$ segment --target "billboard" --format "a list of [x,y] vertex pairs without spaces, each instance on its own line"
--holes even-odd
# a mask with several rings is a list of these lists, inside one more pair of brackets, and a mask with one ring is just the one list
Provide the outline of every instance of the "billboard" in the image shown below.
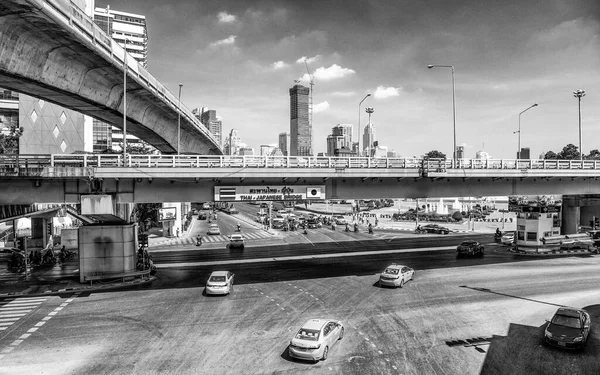
[[508,197],[508,210],[511,212],[538,212],[543,213],[560,212],[560,208],[562,205],[562,195],[514,195]]
[[159,221],[175,220],[176,218],[176,211],[177,213],[176,207],[162,207],[164,208],[159,208]]
[[325,185],[287,185],[285,186],[215,186],[214,191],[214,201],[291,201],[311,199],[325,199]]

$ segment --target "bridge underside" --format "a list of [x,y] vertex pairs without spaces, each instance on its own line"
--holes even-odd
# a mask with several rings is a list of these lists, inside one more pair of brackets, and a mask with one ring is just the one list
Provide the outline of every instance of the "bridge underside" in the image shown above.
[[[514,178],[462,178],[441,179],[406,177],[389,177],[377,178],[306,176],[292,179],[279,177],[248,178],[230,177],[209,178],[198,175],[197,177],[149,178],[125,178],[67,179],[4,178],[0,179],[0,204],[65,203],[79,203],[80,194],[110,194],[115,196],[117,203],[145,203],[190,201],[197,202],[214,200],[214,186],[264,186],[325,185],[327,199],[409,198],[428,198],[474,196],[543,195],[567,195],[600,194],[600,183],[594,178],[560,178],[556,179]],[[223,176],[235,176],[237,169],[229,172],[223,171]]]
[[[123,129],[123,67],[115,64],[106,51],[108,58],[103,57],[94,45],[85,39],[65,29],[27,1],[14,0],[0,3],[0,86],[54,103],[104,121]],[[163,153],[175,153],[177,146],[177,110],[161,99],[158,94],[152,91],[136,77],[127,76],[127,132],[151,144]],[[219,146],[206,136],[192,123],[182,116],[181,121],[181,152],[195,154],[222,154]]]

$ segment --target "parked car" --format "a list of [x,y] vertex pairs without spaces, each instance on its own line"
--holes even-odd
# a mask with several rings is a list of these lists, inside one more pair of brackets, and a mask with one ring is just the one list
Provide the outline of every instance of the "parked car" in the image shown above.
[[544,332],[545,342],[550,345],[567,349],[583,350],[587,341],[591,325],[590,315],[585,310],[571,307],[560,307],[553,316],[551,320],[547,320],[548,322]]
[[208,295],[213,295],[218,294],[225,295],[230,294],[233,290],[234,274],[229,271],[213,271],[209,277],[205,287],[205,293]]
[[389,266],[380,274],[379,279],[377,283],[378,286],[385,286],[398,287],[402,288],[407,281],[413,280],[414,276],[414,270],[409,267],[393,263]]
[[230,240],[229,247],[232,248],[238,248],[243,249],[244,247],[244,237],[240,234],[237,233],[235,234],[230,235]]
[[328,356],[330,348],[338,341],[342,339],[344,335],[344,327],[341,321],[326,319],[309,319],[298,331],[291,340],[288,349],[289,356],[293,358],[313,361],[326,360]]
[[211,224],[208,230],[207,234],[210,235],[220,235],[220,229],[218,225],[219,224]]
[[341,215],[337,215],[333,217],[333,219],[337,225],[343,225],[347,224],[347,221],[345,217]]
[[13,253],[17,252],[18,253],[23,253],[21,249],[10,247],[6,247],[8,248],[0,248],[0,262],[8,262],[11,258]]
[[478,242],[472,240],[468,240],[460,243],[457,247],[457,257],[466,256],[479,256],[484,257],[484,246]]
[[445,234],[447,234],[451,232],[448,228],[441,226],[437,224],[428,224],[423,226],[422,225],[421,229],[428,233]]
[[507,232],[501,236],[501,243],[506,245],[510,245],[514,243],[515,235],[515,233],[513,232]]

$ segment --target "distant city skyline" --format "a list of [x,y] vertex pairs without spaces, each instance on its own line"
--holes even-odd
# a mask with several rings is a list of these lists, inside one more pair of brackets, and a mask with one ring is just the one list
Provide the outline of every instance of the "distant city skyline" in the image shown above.
[[[402,1],[369,3],[358,1],[346,1],[343,7],[326,7],[317,13],[307,4],[290,1],[266,2],[260,0],[239,2],[225,0],[218,2],[136,0],[114,3],[96,0],[96,7],[113,6],[122,11],[145,15],[149,26],[148,68],[173,94],[181,82],[186,88],[182,101],[189,109],[200,105],[217,110],[225,125],[224,134],[235,128],[245,143],[255,148],[264,143],[277,142],[278,133],[289,131],[289,97],[287,91],[298,80],[309,87],[305,60],[314,79],[313,153],[324,152],[330,129],[338,123],[357,125],[357,105],[367,92],[373,94],[362,105],[377,108],[377,136],[402,156],[420,155],[434,149],[452,156],[452,79],[450,69],[427,69],[428,64],[452,65],[455,69],[456,89],[456,140],[469,158],[482,149],[495,158],[515,158],[518,146],[517,131],[520,112],[535,103],[540,105],[521,115],[521,147],[529,147],[533,156],[549,150],[558,151],[569,142],[578,146],[578,109],[572,91],[586,89],[587,96],[581,100],[583,153],[600,146],[600,69],[600,3],[596,0],[522,2],[514,0],[499,2],[451,2],[435,0],[426,3]],[[361,127],[368,117],[362,112]]]

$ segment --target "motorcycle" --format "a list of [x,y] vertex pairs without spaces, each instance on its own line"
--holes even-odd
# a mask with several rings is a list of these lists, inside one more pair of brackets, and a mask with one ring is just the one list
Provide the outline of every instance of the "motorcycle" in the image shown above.
[[332,224],[331,227],[331,229],[335,231],[336,229],[336,228],[335,224]]
[[373,234],[373,230],[371,226],[369,226],[368,231],[369,234]]
[[241,225],[238,224],[237,227],[236,231],[239,232],[241,232]]
[[494,241],[496,242],[500,242],[502,237],[502,233],[500,232],[496,232],[494,235]]
[[202,238],[199,234],[196,239],[197,240],[196,245],[197,246],[201,246],[202,244]]
[[354,231],[355,233],[358,232],[358,224],[355,224],[354,227]]
[[346,224],[345,229],[346,232],[349,232],[350,231],[349,228],[348,224]]

